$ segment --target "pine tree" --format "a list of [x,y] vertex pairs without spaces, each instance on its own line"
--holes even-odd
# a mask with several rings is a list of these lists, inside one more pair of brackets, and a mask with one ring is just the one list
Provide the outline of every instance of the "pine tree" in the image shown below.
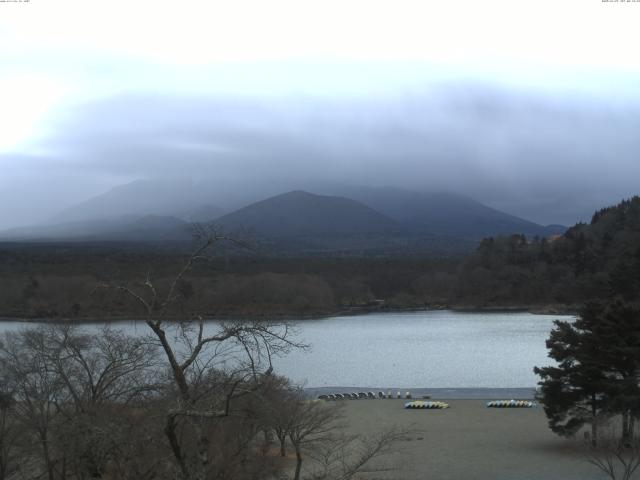
[[556,327],[551,333],[547,345],[549,356],[558,362],[558,367],[534,367],[534,372],[540,376],[540,396],[551,430],[562,436],[572,436],[586,424],[591,424],[591,439],[594,445],[597,441],[597,427],[600,420],[604,418],[606,410],[606,400],[604,396],[606,379],[600,367],[590,360],[597,347],[590,342],[590,338],[569,322],[554,321]]
[[633,255],[626,255],[616,263],[609,275],[609,285],[611,292],[615,295],[619,295],[628,301],[632,301],[640,299],[640,248],[638,248]]
[[619,297],[605,305],[597,304],[587,311],[583,312],[583,319],[594,325],[594,333],[601,343],[601,348],[599,355],[603,370],[607,376],[607,386],[608,408],[612,414],[620,414],[622,419],[622,440],[626,442],[632,438],[635,419],[640,417],[640,309],[632,304],[627,303]]
[[540,395],[551,429],[560,435],[572,436],[586,424],[591,424],[591,440],[595,445],[598,436],[597,427],[600,422],[616,414],[622,415],[622,436],[624,441],[632,436],[634,420],[640,416],[640,388],[637,383],[640,378],[640,309],[619,299],[615,299],[605,303],[591,302],[581,310],[579,318],[574,322],[557,321],[548,341],[549,356],[559,363],[554,367],[534,368],[535,373],[540,375]]

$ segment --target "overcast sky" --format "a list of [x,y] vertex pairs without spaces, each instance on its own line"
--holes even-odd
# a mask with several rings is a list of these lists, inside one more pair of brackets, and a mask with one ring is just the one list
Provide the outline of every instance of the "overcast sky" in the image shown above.
[[212,178],[240,185],[274,182],[295,188],[322,181],[462,192],[490,205],[538,222],[571,224],[587,217],[593,209],[639,192],[640,164],[640,3],[586,0],[386,2],[364,1],[183,1],[177,2],[32,0],[25,2],[0,2],[0,228],[41,221],[70,205],[124,183],[141,178]]

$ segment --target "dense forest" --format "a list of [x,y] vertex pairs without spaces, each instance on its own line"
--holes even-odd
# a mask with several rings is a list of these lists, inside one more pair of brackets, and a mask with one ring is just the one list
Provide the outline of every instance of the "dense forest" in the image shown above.
[[[640,290],[640,197],[636,197],[596,212],[589,224],[577,224],[561,236],[545,238],[516,235],[484,239],[473,253],[466,257],[379,256],[375,257],[298,257],[235,255],[214,256],[196,266],[179,286],[181,301],[176,302],[171,313],[178,318],[189,309],[210,316],[288,316],[321,315],[349,311],[365,311],[382,308],[488,308],[571,309],[589,299],[606,297],[613,292],[634,300]],[[58,244],[0,244],[0,315],[6,317],[45,318],[117,318],[137,316],[140,309],[131,300],[104,286],[127,285],[136,289],[148,276],[160,285],[168,283],[185,257],[183,253],[125,243],[62,243]]]
[[454,296],[470,303],[503,305],[508,304],[574,304],[614,294],[622,295],[628,300],[636,299],[640,291],[640,197],[634,197],[615,206],[602,209],[594,214],[589,224],[580,223],[571,228],[563,235],[552,239],[540,238],[528,239],[520,235],[483,240],[474,254],[465,260],[458,271]]
[[[444,304],[447,300],[447,285],[453,281],[459,259],[400,258],[299,258],[230,256],[212,258],[198,264],[180,284],[181,301],[172,306],[172,314],[179,317],[186,311],[197,311],[207,316],[321,315],[350,310],[365,310],[381,306],[381,300],[389,307],[423,306],[437,296],[437,301]],[[140,313],[135,303],[111,289],[99,288],[108,285],[127,285],[138,289],[148,274],[161,288],[167,286],[184,260],[184,256],[160,251],[140,251],[137,247],[128,250],[123,246],[100,246],[78,245],[74,248],[50,245],[32,246],[19,245],[0,250],[0,316],[9,317],[44,318],[129,318]],[[429,297],[417,296],[416,291],[431,292]]]

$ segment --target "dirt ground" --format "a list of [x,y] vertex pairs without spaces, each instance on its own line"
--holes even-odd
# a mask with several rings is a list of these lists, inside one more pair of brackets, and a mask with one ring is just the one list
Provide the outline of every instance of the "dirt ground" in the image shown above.
[[394,425],[419,430],[407,436],[399,445],[399,452],[385,462],[400,469],[389,472],[364,474],[363,479],[436,480],[585,480],[605,479],[605,475],[585,460],[581,440],[568,440],[560,438],[550,431],[542,408],[520,409],[501,409],[487,408],[484,400],[447,400],[451,408],[444,410],[407,410],[403,408],[406,400],[371,400],[344,401],[346,418],[351,432],[367,435],[386,427]]

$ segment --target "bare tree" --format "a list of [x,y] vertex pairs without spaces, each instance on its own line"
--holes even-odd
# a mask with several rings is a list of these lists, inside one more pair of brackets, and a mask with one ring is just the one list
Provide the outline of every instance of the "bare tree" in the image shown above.
[[[265,322],[222,322],[209,330],[202,316],[195,315],[193,320],[187,319],[177,322],[166,322],[168,310],[181,299],[180,285],[197,262],[210,258],[210,250],[221,242],[236,242],[226,236],[200,229],[199,244],[164,291],[155,285],[150,274],[137,288],[126,285],[116,285],[117,289],[137,301],[144,311],[144,320],[162,349],[175,391],[174,405],[167,410],[164,431],[183,479],[204,480],[214,467],[211,463],[210,427],[218,420],[242,413],[233,410],[233,401],[245,396],[255,394],[261,389],[272,370],[271,359],[301,345],[291,340],[291,331],[288,325]],[[223,376],[215,371],[224,371]]]
[[292,447],[296,456],[295,468],[292,474],[294,480],[306,479],[313,480],[347,480],[364,471],[385,471],[394,469],[386,465],[380,464],[380,460],[394,452],[398,441],[415,432],[394,427],[383,429],[367,437],[347,433],[348,429],[344,415],[345,404],[308,399],[304,391],[294,386],[286,378],[275,376],[272,381],[277,387],[266,394],[262,400],[267,424],[273,431],[279,442],[279,452],[281,457],[286,457],[288,442]]
[[1,386],[4,387],[0,392],[0,480],[5,480],[11,477],[18,468],[18,461],[17,444],[23,432],[16,423],[13,413],[15,402],[12,392],[5,390],[7,383],[1,379]]
[[[287,422],[281,428],[286,429],[296,455],[296,461],[293,480],[307,479],[312,480],[349,480],[365,470],[378,472],[392,470],[389,465],[380,464],[381,459],[395,452],[396,443],[413,432],[395,427],[383,429],[370,436],[348,434],[343,412],[344,404],[305,399],[302,392],[298,392],[295,405],[287,404],[289,416],[283,415]],[[307,473],[303,474],[303,460],[305,455],[309,458],[306,469]]]
[[157,359],[156,346],[150,343],[145,338],[128,336],[122,332],[109,327],[103,327],[98,335],[86,333],[74,326],[65,324],[55,324],[22,333],[34,350],[36,348],[62,381],[69,393],[74,410],[81,413],[93,412],[102,405],[114,402],[125,404],[151,394],[158,389]]
[[341,418],[341,404],[334,403],[330,404],[320,400],[306,400],[299,398],[291,414],[291,418],[288,429],[289,437],[295,451],[296,457],[296,466],[294,476],[294,480],[299,480],[301,476],[303,457],[303,451],[311,450],[322,443],[330,442]]
[[313,458],[315,469],[308,478],[312,480],[350,480],[363,471],[374,472],[385,472],[396,470],[398,466],[379,462],[383,459],[398,452],[397,446],[399,441],[403,440],[408,435],[415,433],[409,430],[397,428],[387,428],[368,437],[360,435],[350,435],[339,433],[331,438],[330,441],[322,442],[313,449],[310,456]]
[[[55,448],[53,438],[58,418],[58,406],[65,403],[69,393],[65,391],[63,381],[52,366],[43,352],[45,340],[39,331],[25,330],[17,333],[7,333],[0,347],[1,363],[4,377],[10,382],[15,401],[14,413],[21,426],[33,436],[32,442],[39,447],[40,464],[44,471],[40,474],[51,480],[56,480],[64,468],[62,460]],[[37,452],[22,452],[26,455],[31,455]],[[32,468],[38,468],[38,462]]]
[[293,386],[287,378],[278,376],[272,376],[271,383],[272,388],[265,389],[263,393],[263,410],[267,429],[273,432],[279,443],[279,455],[286,458],[287,452],[287,442],[290,433],[296,421],[296,414],[299,413],[299,406],[304,397],[301,391]]
[[140,407],[141,401],[148,399],[151,391],[157,390],[154,364],[154,347],[142,339],[132,338],[108,328],[102,330],[100,335],[87,335],[68,325],[51,325],[7,334],[0,348],[0,367],[6,386],[11,387],[12,413],[11,421],[20,424],[26,437],[25,446],[36,441],[40,447],[38,452],[27,448],[20,452],[23,459],[38,454],[40,461],[31,461],[27,476],[37,478],[40,474],[36,471],[41,467],[49,480],[69,478],[102,478],[110,465],[119,460],[118,450],[122,445],[131,444],[131,439],[118,434]]
[[130,420],[132,409],[139,409],[142,401],[147,399],[159,390],[156,348],[143,338],[131,337],[111,328],[103,328],[99,335],[88,335],[69,325],[56,325],[46,329],[47,341],[45,354],[49,363],[62,380],[69,395],[69,401],[58,409],[62,422],[58,444],[64,450],[67,468],[72,469],[77,479],[87,474],[92,478],[101,478],[112,462],[121,460],[116,452],[123,443],[130,445],[132,439],[120,435],[121,428]]

